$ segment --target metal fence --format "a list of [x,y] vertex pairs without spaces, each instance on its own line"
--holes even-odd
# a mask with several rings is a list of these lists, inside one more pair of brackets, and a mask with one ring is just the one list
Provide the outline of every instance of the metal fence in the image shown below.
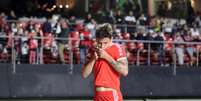
[[[136,40],[112,40],[116,43],[122,43],[120,44],[125,45],[127,43],[131,43],[129,42],[136,43],[140,43],[147,44],[148,46],[146,50],[147,54],[145,57],[147,61],[147,63],[142,65],[146,65],[148,66],[152,65],[151,62],[152,49],[151,45],[153,44],[160,43],[166,44],[169,42],[163,41],[154,41]],[[176,45],[181,44],[187,45],[188,44],[197,45],[201,45],[201,42],[172,42],[173,47],[171,51],[172,51],[172,61],[171,63],[174,70],[174,74],[176,75],[177,62],[178,61],[177,56],[175,51]],[[16,38],[23,38],[19,36],[13,36],[11,51],[9,63],[12,63],[13,67],[13,73],[17,72],[16,71],[16,53],[16,47],[14,43]],[[66,64],[70,64],[70,70],[73,71],[73,65],[75,64],[74,60],[74,56],[75,56],[73,53],[72,47],[68,47],[69,60],[71,60]],[[42,43],[38,52],[37,50],[37,64],[43,64],[43,57],[44,51],[43,53],[44,47],[44,46]],[[140,60],[140,56],[142,53],[143,49],[137,49],[136,56],[136,62],[133,64],[131,64],[137,66],[141,65]],[[199,66],[200,58],[200,52],[197,50],[195,53],[196,61],[196,65],[194,66],[198,67]],[[68,38],[55,38],[55,40],[66,40],[70,43],[67,44],[71,44],[72,40],[76,40],[78,39]],[[34,37],[37,39],[42,39],[39,37]],[[56,64],[58,63],[59,65],[59,62],[56,62]],[[6,38],[8,37],[3,37]],[[51,61],[51,56],[50,59]],[[44,37],[43,39],[45,39]]]

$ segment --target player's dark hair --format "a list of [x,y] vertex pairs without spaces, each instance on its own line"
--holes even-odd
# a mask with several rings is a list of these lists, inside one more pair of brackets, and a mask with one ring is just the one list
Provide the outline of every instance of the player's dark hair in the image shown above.
[[112,27],[109,23],[105,23],[100,25],[99,25],[96,31],[96,38],[102,39],[103,38],[110,38],[111,40],[113,31],[112,28]]

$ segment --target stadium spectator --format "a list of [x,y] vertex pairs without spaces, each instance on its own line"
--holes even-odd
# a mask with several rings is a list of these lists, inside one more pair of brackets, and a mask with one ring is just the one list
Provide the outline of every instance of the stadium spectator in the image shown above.
[[6,53],[11,54],[12,50],[13,40],[13,34],[12,36],[13,33],[12,32],[8,32],[7,35],[7,40],[6,38],[7,45],[6,43],[5,49]]
[[[195,52],[194,49],[195,51],[194,46],[193,44],[187,44],[185,45],[186,51],[187,53],[190,58],[190,65],[192,66],[194,64],[195,60],[194,53]],[[193,42],[193,39],[190,32],[186,32],[188,33],[184,33],[184,41],[187,42]]]
[[36,31],[36,35],[38,44],[37,51],[37,64],[41,63],[41,65],[43,61],[42,56],[43,58],[42,49],[43,39],[43,35],[44,35],[42,30],[41,25],[40,23],[36,23],[34,26],[34,30]]
[[28,36],[28,31],[23,31],[23,33],[21,37],[21,57],[20,62],[22,63],[26,63],[24,64],[29,63],[28,59],[29,61],[29,49]]
[[32,64],[36,64],[36,60],[37,52],[36,54],[37,51],[38,43],[36,39],[35,40],[35,35],[36,35],[34,30],[33,29],[31,33],[28,34],[30,34],[29,43],[29,63]]
[[171,65],[169,64],[173,62],[173,55],[175,50],[173,50],[173,38],[171,37],[172,36],[167,33],[164,33],[164,37],[165,45],[164,44],[165,52],[165,57],[167,57],[167,60],[165,65],[167,66]]
[[29,50],[28,41],[24,41],[23,43],[22,41],[21,50],[21,59],[20,59],[22,64],[26,64],[30,62],[28,62],[29,58]]
[[104,20],[101,22],[105,23],[103,22],[108,22],[112,24],[115,24],[115,19],[113,10],[111,10],[107,12],[106,13],[103,18]]
[[4,32],[0,32],[0,53],[2,53],[4,48],[6,45],[6,33]]
[[69,40],[69,45],[71,46],[69,46],[72,51],[73,55],[73,63],[80,64],[81,63],[80,60],[81,62],[80,57],[80,50],[79,46],[80,42],[80,36],[79,31],[75,30],[73,32],[72,30],[69,34],[69,38],[73,38],[73,40]]
[[195,21],[196,27],[200,28],[201,26],[201,17],[197,15],[195,19]]
[[153,48],[153,44],[151,45],[153,50],[155,46],[155,49],[157,53],[156,52],[158,59],[156,60],[159,60],[159,64],[162,66],[164,66],[164,58],[165,60],[164,51],[164,42],[163,44],[164,40],[162,34],[160,32],[156,32],[156,37],[154,37],[155,42],[156,41],[159,41],[161,43],[155,43],[155,45]]
[[71,17],[70,15],[69,22],[69,26],[70,30],[73,30],[75,28],[76,24],[76,22],[77,18],[73,15]]
[[66,46],[68,43],[67,38],[68,40],[68,35],[70,31],[68,25],[68,24],[65,19],[61,19],[60,21],[61,27],[61,31],[59,35],[58,34],[58,38],[61,38],[58,40],[59,48],[59,54],[61,63],[65,64],[64,54],[64,50]]
[[42,29],[44,34],[46,35],[46,33],[51,33],[52,32],[52,28],[50,20],[50,18],[48,18],[44,23]]
[[91,14],[89,13],[88,13],[84,21],[84,23],[90,23],[92,19],[93,19]]
[[123,24],[124,22],[124,18],[122,13],[121,10],[117,10],[115,16],[116,20],[116,24]]
[[121,11],[122,10],[117,10],[115,14],[115,21],[117,25],[117,29],[118,27],[121,31],[122,32],[126,32],[124,30],[124,26],[121,24],[124,24],[124,16]]
[[138,21],[139,25],[142,25],[143,26],[147,24],[147,18],[143,13],[139,16]]
[[91,46],[91,41],[92,37],[90,33],[86,27],[85,25],[82,30],[81,28],[80,32],[79,30],[80,36],[80,47],[79,45],[80,49],[80,57],[81,61],[80,61],[82,64],[85,63],[85,57],[88,50]]
[[20,57],[21,53],[21,41],[22,43],[21,37],[23,33],[24,35],[23,31],[24,30],[20,28],[20,30],[19,28],[15,34],[14,43],[15,50],[16,52],[15,51],[16,55],[15,53],[16,57],[16,61],[19,65],[21,60],[20,59],[21,55]]
[[170,20],[168,20],[166,24],[165,22],[164,26],[163,24],[164,32],[168,34],[172,37],[173,37],[173,32],[172,25]]
[[134,16],[132,11],[129,11],[128,15],[125,16],[124,19],[125,24],[129,25],[127,27],[127,31],[128,33],[132,33],[135,32],[136,26],[135,27],[136,23],[136,19],[135,16]]
[[178,64],[180,65],[184,65],[184,44],[181,42],[184,42],[184,40],[182,36],[181,37],[180,33],[176,33],[176,35],[174,41],[174,42],[178,43],[176,45],[176,53],[178,60]]
[[[113,28],[114,32],[113,39],[119,40],[123,40],[123,37],[120,29],[116,27],[118,26],[114,25]],[[114,43],[122,44],[122,42],[118,41]]]
[[136,20],[135,16],[134,16],[132,11],[129,11],[128,16],[127,14],[124,18],[124,20],[126,24],[135,25],[136,24]]
[[51,50],[52,56],[52,57],[57,58],[58,54],[58,49],[57,42],[54,37],[51,44],[50,52]]
[[95,39],[96,26],[97,24],[95,20],[94,19],[90,19],[92,20],[88,23],[87,22],[85,26],[90,33],[93,39],[94,37]]
[[69,23],[69,24],[74,25],[76,22],[76,18],[74,15],[70,16]]
[[[147,33],[145,32],[143,33],[144,39],[144,40],[149,41],[153,41],[154,39],[154,37],[152,36],[154,32],[152,32],[154,31],[150,29]],[[147,51],[149,46],[148,45],[150,44],[150,48],[152,48],[152,45],[153,43],[144,43],[144,47]]]

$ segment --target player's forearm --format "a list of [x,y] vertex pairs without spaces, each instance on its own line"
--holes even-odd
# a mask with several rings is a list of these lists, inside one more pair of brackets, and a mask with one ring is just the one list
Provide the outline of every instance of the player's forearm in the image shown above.
[[122,61],[115,61],[112,57],[108,57],[107,61],[110,63],[115,70],[124,76],[127,76],[128,72],[128,64],[126,59],[125,59]]
[[95,59],[91,59],[90,61],[85,64],[84,65],[82,72],[82,74],[83,78],[87,78],[91,73],[93,69],[93,67],[95,63]]
[[116,71],[123,75],[123,76],[127,76],[128,72],[128,66],[126,64],[122,63],[119,62],[114,60],[115,61],[110,61],[110,63]]

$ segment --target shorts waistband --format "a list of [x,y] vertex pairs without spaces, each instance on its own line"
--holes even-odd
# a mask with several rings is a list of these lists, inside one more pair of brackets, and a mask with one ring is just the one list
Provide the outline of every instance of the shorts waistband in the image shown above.
[[95,90],[98,91],[117,91],[115,89],[106,87],[96,87]]

